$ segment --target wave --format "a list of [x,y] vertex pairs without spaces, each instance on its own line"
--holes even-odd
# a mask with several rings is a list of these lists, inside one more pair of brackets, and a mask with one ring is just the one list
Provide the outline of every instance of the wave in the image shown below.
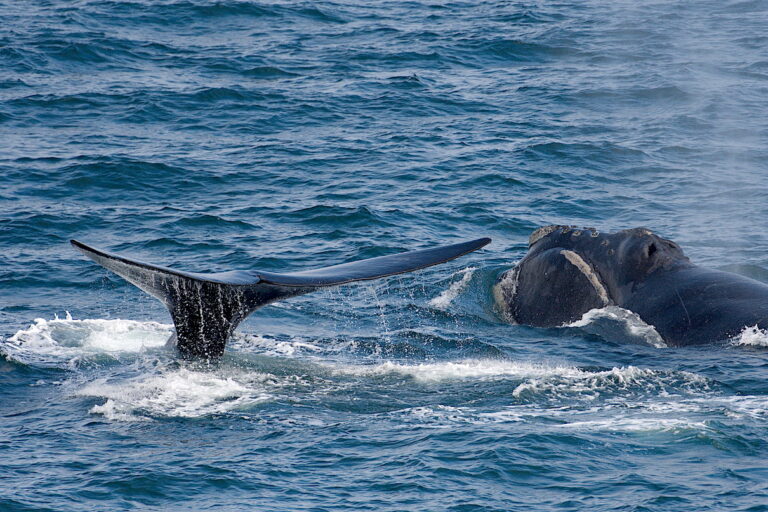
[[353,207],[348,207],[324,205],[317,205],[286,212],[279,212],[271,216],[280,218],[283,222],[288,221],[297,222],[311,226],[328,227],[344,226],[348,228],[368,228],[372,226],[385,227],[392,227],[391,223],[387,222],[382,214],[365,206]]
[[457,46],[466,52],[466,57],[472,60],[476,59],[481,62],[496,60],[506,62],[530,63],[556,59],[561,60],[588,55],[584,50],[573,47],[563,46],[554,46],[521,40],[507,39],[485,40],[470,39]]
[[298,73],[290,72],[280,68],[272,66],[256,66],[243,70],[242,74],[254,79],[268,79],[289,78],[301,76]]

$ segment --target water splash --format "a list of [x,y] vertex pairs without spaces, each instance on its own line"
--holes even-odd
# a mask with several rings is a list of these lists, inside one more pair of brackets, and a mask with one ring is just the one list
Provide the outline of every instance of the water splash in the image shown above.
[[441,310],[445,310],[468,285],[477,269],[476,267],[468,267],[461,270],[455,274],[461,276],[460,279],[452,283],[448,288],[432,299],[427,304]]
[[639,342],[657,348],[668,348],[661,336],[654,327],[646,323],[634,312],[615,306],[608,306],[603,308],[593,309],[585,313],[580,320],[563,326],[581,328],[610,339],[616,337],[625,337],[630,341]]
[[64,362],[73,363],[82,357],[97,354],[107,354],[117,357],[123,353],[138,353],[146,350],[164,347],[173,330],[172,326],[155,322],[146,322],[118,319],[109,320],[103,319],[74,319],[67,313],[66,319],[61,319],[56,316],[53,320],[38,318],[26,329],[20,330],[3,342],[0,346],[7,357],[28,364],[56,364]]
[[740,334],[736,336],[730,341],[731,345],[738,346],[763,347],[768,347],[768,331],[761,329],[756,325],[754,326],[744,328]]

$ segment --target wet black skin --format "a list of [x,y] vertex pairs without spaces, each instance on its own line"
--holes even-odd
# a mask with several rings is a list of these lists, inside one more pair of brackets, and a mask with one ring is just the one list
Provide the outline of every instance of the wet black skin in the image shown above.
[[[564,226],[549,226],[533,232],[528,253],[515,268],[502,275],[497,286],[497,295],[502,311],[510,320],[521,324],[545,327],[561,326],[578,320],[590,309],[613,305],[633,311],[645,322],[653,326],[669,346],[682,346],[704,344],[728,340],[751,326],[768,327],[768,285],[740,275],[702,268],[692,264],[677,244],[654,234],[645,228],[636,228],[610,233],[600,233],[593,229]],[[582,268],[569,261],[562,251],[570,251],[578,255],[594,274],[598,284],[587,278]]]
[[175,270],[104,251],[73,240],[72,245],[88,257],[161,301],[167,306],[175,327],[175,333],[168,342],[185,358],[215,360],[223,355],[226,343],[240,322],[257,309],[273,302],[308,293],[321,288],[392,276],[421,269],[449,261],[479,249],[492,241],[486,237],[481,239],[449,245],[393,254],[316,269],[283,274],[254,270],[202,274]]

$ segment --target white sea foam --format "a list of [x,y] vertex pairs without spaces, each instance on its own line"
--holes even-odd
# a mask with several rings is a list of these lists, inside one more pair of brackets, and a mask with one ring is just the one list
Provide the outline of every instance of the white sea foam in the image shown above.
[[[132,377],[112,377],[93,380],[83,385],[84,373],[72,381],[75,395],[102,398],[101,402],[91,407],[90,412],[114,421],[133,421],[167,417],[201,417],[223,413],[234,414],[264,402],[296,398],[298,393],[318,394],[360,385],[359,378],[377,381],[383,376],[393,376],[423,384],[457,381],[508,381],[512,386],[508,399],[514,404],[499,411],[476,411],[469,407],[415,406],[409,414],[413,421],[441,428],[455,422],[483,423],[528,422],[540,423],[543,419],[557,425],[570,424],[573,428],[593,430],[669,430],[700,422],[688,417],[715,409],[729,418],[765,418],[768,414],[768,399],[757,397],[712,402],[707,381],[699,376],[682,372],[663,372],[629,366],[598,371],[585,370],[573,366],[509,360],[477,359],[409,364],[387,361],[372,365],[343,363],[322,358],[322,348],[305,339],[277,340],[259,336],[239,335],[235,340],[257,348],[260,355],[273,355],[276,359],[269,364],[284,368],[289,358],[311,356],[312,362],[287,372],[250,368],[223,366],[215,368],[164,366],[154,358],[148,363],[141,357],[131,369],[140,373]],[[62,361],[95,353],[112,354],[141,351],[163,346],[172,331],[172,325],[124,320],[76,320],[68,318],[51,320],[40,319],[4,342],[6,351],[15,357]],[[682,399],[672,395],[689,392],[699,396]],[[657,399],[662,396],[674,396],[667,401]]]
[[465,290],[471,280],[474,273],[477,269],[476,267],[468,267],[454,274],[461,276],[459,280],[455,281],[445,290],[428,302],[429,305],[438,309],[443,310],[447,308],[463,290]]
[[703,431],[709,429],[706,418],[715,417],[732,418],[742,408],[754,416],[764,414],[768,404],[768,398],[723,404],[704,377],[688,372],[666,372],[629,366],[600,371],[592,371],[566,366],[553,366],[508,362],[466,361],[461,363],[437,363],[430,365],[400,365],[388,363],[368,368],[368,376],[386,372],[411,376],[416,380],[429,382],[450,379],[479,379],[500,378],[521,381],[509,395],[510,405],[496,410],[484,410],[469,406],[451,406],[441,405],[421,406],[390,413],[407,424],[416,424],[430,428],[448,428],[453,424],[503,425],[512,423],[542,431],[569,429],[576,431],[661,432]]
[[[438,428],[446,428],[452,424],[497,425],[503,429],[509,424],[516,424],[518,429],[526,424],[540,432],[553,432],[565,430],[629,432],[675,432],[689,430],[705,431],[710,429],[708,420],[719,416],[724,419],[733,417],[720,400],[706,393],[707,397],[686,397],[679,395],[663,400],[647,395],[635,398],[625,397],[586,404],[577,402],[554,406],[549,402],[522,403],[508,406],[495,411],[485,411],[470,407],[450,407],[441,405],[408,409],[396,413],[406,424],[411,423]],[[758,408],[765,412],[766,399],[762,399]],[[754,411],[753,404],[748,404],[747,409]]]
[[666,403],[662,407],[667,413],[662,413],[655,407],[648,407],[642,401],[620,405],[603,403],[584,408],[573,404],[560,407],[551,407],[541,404],[520,404],[489,412],[477,410],[471,407],[450,407],[441,405],[408,409],[394,414],[407,425],[415,423],[424,426],[435,428],[449,428],[454,424],[465,424],[489,426],[497,425],[505,430],[509,424],[516,424],[518,429],[527,424],[539,432],[555,432],[564,430],[587,431],[636,432],[675,432],[687,430],[709,430],[708,424],[695,414],[686,414],[681,411],[700,412],[701,407],[693,407],[689,404],[684,404],[682,408],[676,407],[674,403]]
[[229,346],[236,349],[248,347],[250,349],[257,348],[260,354],[279,356],[293,356],[311,353],[317,353],[322,351],[322,347],[310,342],[303,338],[293,338],[289,340],[277,340],[273,338],[257,335],[236,333],[229,342]]
[[126,408],[122,404],[118,405],[112,399],[108,399],[103,405],[96,405],[91,408],[89,412],[92,414],[99,414],[110,420],[117,421],[124,421],[128,422],[135,421],[149,421],[147,417],[137,416],[129,413],[123,412]]
[[768,396],[750,395],[743,395],[741,396],[722,396],[692,399],[688,402],[702,410],[713,412],[717,411],[730,418],[741,420],[749,418],[760,420],[761,424],[768,419]]
[[709,428],[705,422],[685,419],[679,419],[659,417],[613,417],[593,420],[571,422],[560,425],[560,428],[596,431],[651,432],[651,431],[674,432],[688,430],[706,430]]
[[580,320],[566,325],[563,327],[577,327],[595,330],[598,334],[605,335],[605,330],[600,328],[600,324],[607,321],[610,324],[618,325],[630,339],[637,340],[657,348],[666,348],[667,346],[659,334],[654,327],[646,323],[634,312],[615,306],[608,306],[603,308],[593,309],[585,313]]
[[110,320],[98,319],[75,320],[67,313],[66,318],[49,320],[38,318],[28,328],[17,332],[3,343],[3,349],[11,357],[21,361],[52,362],[72,360],[88,354],[105,353],[141,352],[146,349],[164,346],[173,331],[171,325],[156,323],[117,319]]
[[768,347],[768,331],[758,328],[756,325],[754,326],[744,328],[742,332],[731,340],[731,345],[743,346],[764,347]]
[[271,374],[252,371],[231,371],[227,373],[200,371],[182,368],[157,374],[144,374],[131,379],[111,382],[106,379],[99,379],[86,385],[78,391],[76,395],[106,398],[104,403],[93,407],[89,412],[102,415],[113,420],[132,420],[156,417],[199,417],[236,411],[273,399],[277,390],[286,386],[294,386],[302,383],[299,377],[277,377]]
[[[358,386],[359,382],[345,382],[343,376],[355,376],[365,378],[394,375],[410,378],[419,383],[437,383],[446,381],[507,379],[520,382],[511,394],[510,399],[523,397],[538,403],[543,397],[547,402],[562,395],[583,395],[592,401],[602,393],[611,393],[632,388],[654,391],[680,380],[682,386],[703,383],[703,379],[687,374],[671,375],[651,370],[628,367],[594,372],[567,366],[555,366],[507,361],[485,360],[467,360],[458,362],[446,362],[412,365],[390,362],[373,365],[351,365],[318,361],[302,369],[301,374],[315,375],[309,378],[296,375],[278,376],[250,369],[200,371],[184,368],[151,373],[120,381],[97,380],[78,390],[78,395],[103,397],[107,401],[92,408],[91,412],[115,420],[130,420],[139,417],[197,417],[237,411],[285,394],[292,396],[297,386],[306,388],[313,394],[330,388],[339,389],[349,386]],[[452,421],[461,421],[462,409],[442,407],[438,410],[421,409],[422,416],[453,416]],[[543,411],[529,408],[524,414],[538,415],[545,414],[552,404]],[[337,381],[327,383],[322,375]]]
[[708,380],[698,375],[687,372],[677,372],[669,373],[629,366],[602,371],[579,371],[574,375],[557,375],[544,379],[528,379],[517,386],[513,392],[513,396],[533,400],[542,395],[556,397],[577,396],[583,399],[593,400],[605,394],[633,392],[633,393],[667,394],[669,389],[704,391],[709,389]]
[[576,375],[581,371],[573,367],[559,366],[552,366],[530,363],[499,360],[466,360],[455,362],[424,363],[415,365],[398,363],[389,361],[375,365],[338,366],[334,371],[338,373],[371,376],[394,374],[410,377],[419,382],[438,382],[448,380],[475,379],[484,379],[506,377],[522,378],[543,377],[554,375]]
[[444,428],[449,426],[448,423],[464,423],[471,422],[467,409],[442,405],[429,407],[425,406],[417,407],[395,413],[394,415],[400,417],[403,412],[419,423],[424,424],[429,424],[438,428]]
[[665,393],[667,389],[708,390],[708,381],[702,377],[688,372],[663,372],[630,366],[601,371],[590,371],[572,367],[500,360],[466,360],[457,362],[428,363],[413,365],[389,362],[368,366],[333,366],[332,371],[338,374],[350,374],[373,377],[387,375],[402,375],[421,383],[434,383],[453,380],[492,380],[499,379],[521,381],[512,392],[513,398],[534,400],[543,395],[551,398],[575,395],[592,400],[606,393],[615,393],[625,391]]

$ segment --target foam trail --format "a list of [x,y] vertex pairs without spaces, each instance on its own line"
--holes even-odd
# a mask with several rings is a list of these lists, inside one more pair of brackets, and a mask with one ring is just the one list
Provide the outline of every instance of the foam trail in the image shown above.
[[369,366],[339,366],[330,368],[334,374],[356,375],[370,377],[393,375],[401,375],[422,383],[433,383],[473,379],[480,380],[521,380],[512,393],[515,397],[545,395],[583,394],[592,397],[606,391],[614,392],[636,388],[642,390],[657,390],[671,387],[687,389],[708,389],[708,381],[702,377],[688,372],[667,372],[630,366],[598,371],[590,371],[571,366],[560,366],[500,360],[466,360],[457,362],[443,362],[412,365],[390,362]]
[[453,424],[466,424],[488,426],[498,425],[500,429],[507,429],[509,424],[516,424],[516,429],[533,428],[538,432],[549,432],[558,433],[567,430],[602,432],[652,433],[656,432],[711,431],[710,427],[702,415],[727,415],[730,411],[722,412],[721,403],[709,404],[709,397],[691,400],[667,401],[656,403],[645,396],[634,400],[617,403],[611,401],[583,404],[573,403],[556,407],[550,404],[530,403],[511,405],[500,410],[488,412],[474,407],[456,407],[440,405],[409,408],[391,414],[407,425],[414,423],[435,428],[449,428]]
[[388,361],[377,365],[367,366],[350,366],[335,368],[335,373],[365,376],[379,376],[395,374],[409,377],[419,382],[438,382],[451,380],[480,379],[507,377],[523,378],[536,377],[545,377],[555,375],[575,376],[581,374],[579,369],[572,367],[548,366],[531,363],[526,363],[498,360],[465,360],[456,362],[425,363],[414,365],[402,364]]
[[[302,400],[303,395],[315,400],[329,392],[347,394],[363,386],[407,388],[413,385],[431,385],[454,381],[501,382],[504,386],[515,385],[507,400],[518,404],[498,418],[488,417],[481,421],[509,421],[514,415],[522,422],[521,414],[533,417],[549,417],[558,412],[551,401],[565,399],[565,408],[576,408],[595,404],[601,411],[615,408],[623,414],[631,403],[636,402],[655,417],[680,412],[652,408],[645,403],[649,396],[710,393],[708,381],[700,376],[683,372],[667,372],[631,367],[623,367],[600,371],[589,371],[570,366],[559,366],[499,360],[465,360],[457,362],[440,362],[408,365],[389,361],[374,365],[345,365],[337,362],[319,361],[296,368],[284,374],[285,366],[281,364],[281,372],[270,373],[253,368],[227,367],[199,370],[195,368],[153,367],[140,375],[126,379],[97,379],[80,388],[75,395],[105,398],[103,402],[92,407],[89,411],[115,421],[181,417],[190,418],[241,412],[265,402]],[[464,408],[422,408],[423,413],[439,423],[441,415],[448,414],[456,421],[460,421]],[[567,421],[602,421],[604,417],[592,418],[573,417]],[[395,381],[380,378],[393,376],[402,378]],[[609,402],[620,399],[620,407]],[[472,412],[472,417],[479,421],[478,414]]]
[[636,418],[618,418],[617,417],[604,419],[571,422],[563,424],[560,428],[574,429],[592,431],[608,431],[639,432],[659,431],[666,432],[676,432],[688,430],[708,430],[709,428],[705,422],[687,420],[685,419],[644,417]]

